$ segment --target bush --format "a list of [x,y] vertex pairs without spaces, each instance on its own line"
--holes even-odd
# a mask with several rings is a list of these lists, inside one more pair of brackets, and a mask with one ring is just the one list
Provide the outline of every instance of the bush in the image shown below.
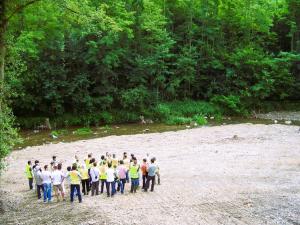
[[193,121],[191,120],[193,119],[184,117],[171,116],[171,117],[167,119],[166,124],[171,125],[178,125],[189,124]]
[[205,116],[199,115],[195,115],[197,116],[193,116],[195,117],[193,118],[196,123],[201,126],[206,125],[208,122],[206,118],[203,117]]
[[191,117],[195,115],[212,116],[218,113],[220,113],[218,108],[208,102],[198,101],[188,100],[184,100],[186,101],[175,101],[168,103],[164,103],[164,105],[170,109],[172,115],[175,115],[187,117]]
[[74,134],[79,135],[88,135],[92,133],[92,130],[90,128],[86,127],[82,128],[80,128],[75,131],[74,130]]
[[170,116],[171,112],[170,107],[169,109],[168,105],[164,104],[159,104],[154,108],[153,112],[154,110],[153,114],[154,118],[160,120],[158,121],[163,121],[167,120]]
[[223,96],[225,95],[216,95],[218,96],[214,96],[211,100],[211,104],[212,103],[220,107],[223,112],[223,113],[231,115],[247,115],[248,113],[244,106],[242,104],[240,100],[240,97],[235,95]]
[[101,114],[101,118],[104,123],[107,124],[111,124],[113,121],[113,117],[111,113],[107,112],[102,112]]

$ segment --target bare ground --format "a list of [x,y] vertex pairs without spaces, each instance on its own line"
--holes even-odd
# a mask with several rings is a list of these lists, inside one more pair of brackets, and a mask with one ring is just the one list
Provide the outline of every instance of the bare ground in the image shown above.
[[[61,143],[27,148],[23,150],[13,152],[8,160],[9,165],[7,170],[1,178],[0,191],[0,224],[131,224],[294,224],[300,224],[300,134],[297,126],[240,124],[214,127],[206,127],[182,131],[124,136],[114,136],[70,143]],[[160,165],[162,177],[162,185],[156,186],[154,193],[143,193],[119,195],[109,199],[102,195],[95,197],[85,197],[82,204],[66,202],[44,204],[36,199],[32,191],[27,191],[27,183],[23,172],[27,160],[39,159],[43,163],[49,163],[52,154],[58,155],[58,159],[66,159],[66,165],[72,162],[74,154],[78,154],[83,158],[89,151],[99,158],[105,151],[114,152],[119,155],[124,151],[135,153],[140,159],[148,152],[157,157]]]

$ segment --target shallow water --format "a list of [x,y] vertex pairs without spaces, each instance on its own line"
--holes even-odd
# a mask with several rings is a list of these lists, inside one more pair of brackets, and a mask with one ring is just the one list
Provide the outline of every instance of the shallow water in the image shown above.
[[[149,133],[156,133],[170,131],[176,131],[186,129],[192,129],[200,126],[186,125],[167,125],[162,123],[144,124],[137,124],[124,124],[107,126],[95,127],[91,127],[92,132],[89,134],[83,134],[79,135],[74,133],[79,127],[74,127],[64,128],[56,130],[61,133],[57,138],[53,139],[50,135],[52,131],[46,130],[39,131],[29,130],[21,130],[20,135],[24,141],[15,147],[15,150],[21,149],[30,146],[36,146],[49,143],[70,142],[80,140],[96,138],[109,136],[116,135],[127,135]],[[216,126],[230,124],[250,123],[255,124],[274,124],[273,120],[267,119],[239,118],[241,117],[228,117],[221,122],[218,122],[213,119],[209,119],[207,126]],[[292,125],[300,125],[300,121],[293,121]],[[284,120],[279,120],[277,124],[284,124]]]

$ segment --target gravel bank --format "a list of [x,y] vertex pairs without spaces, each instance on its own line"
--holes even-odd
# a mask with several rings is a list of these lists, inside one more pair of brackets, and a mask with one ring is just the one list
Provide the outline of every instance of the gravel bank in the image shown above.
[[[297,126],[241,124],[211,127],[207,127],[173,132],[120,136],[114,136],[70,143],[63,143],[32,147],[13,152],[8,160],[9,165],[7,170],[1,178],[0,189],[0,224],[122,224],[260,224],[300,224],[300,134]],[[71,163],[75,153],[83,158],[88,152],[93,152],[98,159],[105,151],[114,152],[119,155],[124,151],[135,153],[141,159],[148,152],[157,157],[161,168],[162,180],[162,185],[156,186],[154,193],[144,193],[140,192],[134,195],[128,194],[108,199],[104,196],[90,197],[84,198],[82,205],[76,202],[72,205],[68,202],[45,204],[36,200],[32,192],[27,190],[27,183],[23,172],[27,160],[39,158],[42,163],[49,163],[52,154],[58,155],[58,159],[65,159],[67,164]]]

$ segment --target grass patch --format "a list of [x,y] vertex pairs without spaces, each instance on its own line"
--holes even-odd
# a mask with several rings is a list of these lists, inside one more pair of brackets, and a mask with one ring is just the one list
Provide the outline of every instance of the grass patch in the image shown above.
[[86,127],[82,128],[80,128],[74,131],[74,134],[79,135],[88,135],[92,133],[92,130],[90,128]]

